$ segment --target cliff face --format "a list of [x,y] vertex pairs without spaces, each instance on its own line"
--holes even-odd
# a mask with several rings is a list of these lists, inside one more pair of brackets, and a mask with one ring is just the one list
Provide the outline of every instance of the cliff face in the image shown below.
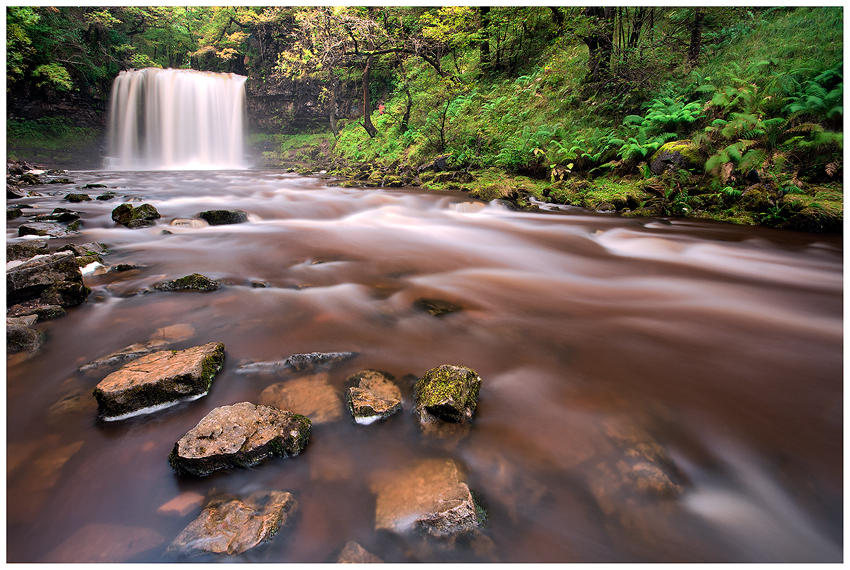
[[[327,128],[329,124],[329,103],[327,95],[322,96],[323,87],[318,80],[285,80],[249,78],[246,84],[246,101],[249,132],[258,132],[292,134],[298,132]],[[350,118],[360,116],[362,112],[357,85],[353,82],[343,83],[337,98],[337,118]]]

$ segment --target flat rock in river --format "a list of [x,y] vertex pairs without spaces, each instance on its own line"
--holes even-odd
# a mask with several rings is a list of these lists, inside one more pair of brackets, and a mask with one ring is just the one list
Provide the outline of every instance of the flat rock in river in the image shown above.
[[217,371],[221,368],[224,357],[224,343],[214,342],[180,351],[160,351],[140,357],[111,374],[98,384],[93,392],[101,414],[105,419],[113,419],[136,412],[147,410],[153,411],[161,406],[206,394]]
[[307,444],[311,430],[311,422],[307,417],[268,406],[243,402],[236,404],[215,408],[177,442],[169,456],[169,462],[178,474],[206,475],[216,470],[233,467],[245,467],[258,464],[271,457],[286,457],[298,455]]
[[247,496],[243,499],[226,495],[215,498],[207,504],[200,515],[178,535],[167,550],[186,556],[199,555],[207,553],[232,555],[244,552],[270,540],[278,531],[289,523],[297,510],[297,502],[291,493],[282,491],[260,491]]
[[357,356],[357,352],[335,352],[327,353],[314,352],[303,354],[295,354],[282,361],[253,362],[242,365],[237,368],[237,372],[246,373],[254,372],[261,373],[269,373],[282,371],[309,372],[329,368],[338,363],[346,361]]
[[48,255],[38,256],[6,270],[7,292],[7,305],[36,300],[41,304],[58,305],[62,307],[80,306],[92,291],[83,282],[82,274],[73,252],[60,252]]
[[419,533],[434,537],[451,537],[480,527],[479,515],[469,488],[461,479],[461,474],[456,463],[449,459],[427,459],[413,466],[381,474],[370,486],[377,497],[375,523],[376,530],[384,529],[398,534]]
[[402,398],[400,389],[393,383],[394,378],[391,374],[374,370],[365,370],[348,377],[347,382],[357,384],[348,389],[346,396],[349,411],[356,422],[360,424],[368,424],[380,419],[385,419],[402,409]]

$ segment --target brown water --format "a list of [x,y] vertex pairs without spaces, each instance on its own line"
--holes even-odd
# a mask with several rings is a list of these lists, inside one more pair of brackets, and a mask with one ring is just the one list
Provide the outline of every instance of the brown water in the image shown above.
[[[37,326],[48,334],[45,345],[33,358],[7,358],[7,561],[12,562],[73,561],[176,561],[164,549],[201,510],[198,502],[179,512],[159,509],[174,498],[275,489],[293,492],[300,505],[295,523],[262,547],[232,559],[261,562],[330,562],[350,539],[386,561],[612,562],[725,561],[839,561],[843,559],[842,246],[840,238],[684,220],[633,220],[576,210],[523,214],[495,205],[470,206],[463,194],[429,193],[414,189],[342,189],[279,172],[73,172],[75,182],[103,182],[120,195],[151,202],[164,217],[152,228],[130,230],[114,225],[109,215],[119,200],[71,205],[83,213],[84,233],[71,241],[107,244],[106,264],[137,263],[143,269],[85,276],[93,292],[85,304]],[[329,382],[342,395],[346,376],[367,368],[388,371],[400,379],[406,409],[386,422],[360,427],[347,417],[314,425],[310,444],[300,456],[198,478],[175,476],[166,459],[175,442],[214,407],[257,399],[266,387],[294,376],[237,373],[240,363],[275,360],[313,351],[356,351],[359,356],[328,371]],[[430,550],[409,539],[374,532],[375,500],[369,481],[421,458],[451,457],[464,469],[470,487],[488,511],[485,546]],[[208,396],[158,412],[117,422],[97,423],[92,388],[113,369],[79,372],[78,367],[123,347],[161,337],[178,349],[218,340],[226,344],[226,360]],[[460,442],[421,435],[410,412],[411,380],[439,364],[465,364],[484,379],[474,427]],[[659,442],[679,469],[684,491],[678,498],[653,500],[621,488],[605,474],[631,450],[614,432]],[[158,282],[197,272],[232,284],[213,293],[132,293]],[[222,208],[248,211],[247,224],[201,228],[167,227],[168,221]],[[439,298],[464,308],[438,318],[413,308],[417,297]],[[55,194],[20,201],[45,209],[62,206],[66,188],[45,186]],[[7,223],[7,241],[16,241],[18,219]]]

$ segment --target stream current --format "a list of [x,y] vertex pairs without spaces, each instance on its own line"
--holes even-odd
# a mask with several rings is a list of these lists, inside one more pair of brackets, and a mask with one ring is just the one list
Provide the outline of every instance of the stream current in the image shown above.
[[[82,212],[82,234],[50,241],[51,250],[65,243],[101,242],[110,248],[104,264],[139,264],[138,270],[84,275],[93,294],[63,317],[37,323],[47,339],[37,354],[7,357],[7,562],[171,562],[181,560],[164,549],[201,512],[200,496],[290,490],[298,502],[297,517],[267,544],[225,560],[261,562],[332,562],[350,539],[386,562],[704,562],[841,561],[843,557],[842,245],[841,238],[689,220],[629,219],[564,207],[542,212],[517,212],[495,204],[472,203],[464,194],[404,189],[345,189],[278,171],[157,172],[70,172],[77,185],[99,182],[118,194],[115,200],[69,204],[62,199],[72,187],[44,186],[40,196],[17,201],[46,213],[63,206]],[[326,371],[341,403],[347,377],[366,368],[393,373],[404,394],[404,410],[385,421],[357,426],[344,408],[329,421],[314,422],[310,442],[299,456],[197,478],[175,475],[166,459],[175,442],[215,407],[256,399],[267,386],[296,379],[297,374],[238,372],[243,363],[282,360],[296,353],[354,351],[357,356]],[[121,421],[99,422],[92,390],[114,368],[80,371],[80,367],[119,349],[158,338],[175,350],[220,340],[226,347],[226,360],[206,397]],[[488,515],[481,540],[447,549],[376,531],[373,478],[426,458],[453,458]],[[444,363],[471,367],[483,378],[473,429],[459,441],[422,434],[411,411],[412,378]],[[615,478],[616,466],[634,453],[634,441],[660,445],[681,474],[682,493],[672,498],[651,498]],[[109,214],[120,202],[138,200],[154,205],[162,216],[155,227],[133,230],[114,224]],[[195,273],[230,283],[218,291],[137,293],[153,284]],[[215,208],[247,211],[248,223],[195,228],[167,224]],[[414,305],[422,297],[451,302],[463,309],[436,317]],[[7,222],[7,243],[16,243],[20,219]],[[178,497],[189,498],[183,507],[167,508]]]

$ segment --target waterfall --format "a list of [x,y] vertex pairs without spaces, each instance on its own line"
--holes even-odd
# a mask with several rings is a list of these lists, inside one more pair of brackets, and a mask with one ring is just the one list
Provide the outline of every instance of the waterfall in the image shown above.
[[105,166],[110,169],[131,170],[243,169],[247,167],[244,150],[245,76],[187,70],[147,68],[121,72],[113,83],[109,114],[110,155],[105,159]]

